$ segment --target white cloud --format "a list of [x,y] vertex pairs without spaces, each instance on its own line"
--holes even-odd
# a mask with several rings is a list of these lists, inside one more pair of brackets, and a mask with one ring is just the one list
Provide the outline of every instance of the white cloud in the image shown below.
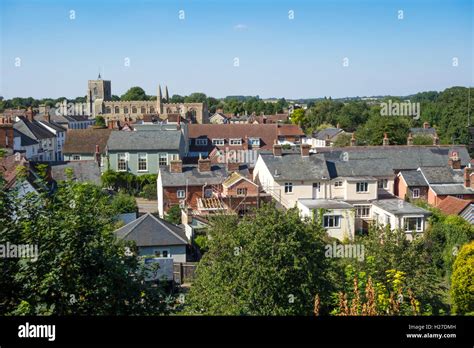
[[234,30],[238,31],[242,31],[248,29],[248,26],[244,24],[238,24],[234,26]]

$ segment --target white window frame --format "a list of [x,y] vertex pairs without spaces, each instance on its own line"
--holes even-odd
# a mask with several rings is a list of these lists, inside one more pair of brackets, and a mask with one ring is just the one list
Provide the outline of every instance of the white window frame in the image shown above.
[[[158,156],[158,164],[159,166],[168,165],[169,163],[168,154],[166,153],[159,153]],[[166,161],[166,163],[164,164],[162,163],[162,159],[165,159]]]
[[207,146],[208,142],[207,138],[196,138],[195,141],[195,145],[198,146]]
[[284,190],[285,194],[289,194],[293,193],[293,183],[291,182],[285,182],[284,185]]
[[[362,182],[357,182],[356,185],[356,193],[365,193],[369,192],[369,186],[368,182],[364,181]],[[365,185],[365,190],[361,190],[363,184],[364,187]]]
[[420,189],[418,188],[414,188],[412,192],[412,194],[413,198],[420,198]]
[[[73,154],[72,156],[72,160],[75,161],[79,161],[81,160],[81,156],[78,154]],[[76,158],[77,157],[79,158]]]
[[232,146],[238,146],[242,145],[242,139],[240,138],[230,138],[229,141],[229,145]]
[[[140,172],[147,172],[148,170],[148,157],[147,153],[138,153],[137,156],[137,171]],[[145,165],[145,169],[140,169],[140,160],[143,160],[143,158],[139,158],[144,155]]]
[[[117,153],[117,171],[121,172],[125,172],[128,171],[128,153]],[[125,157],[124,158],[125,169],[121,169],[120,167],[121,161],[121,156]]]
[[178,199],[182,199],[186,198],[186,191],[182,189],[178,189],[176,192],[176,196]]
[[[403,219],[404,225],[404,231],[407,232],[422,232],[423,230],[423,218],[421,217],[406,217]],[[415,230],[409,230],[408,227],[408,221],[412,219],[417,219],[416,223]]]
[[334,187],[338,187],[337,188],[343,187],[343,181],[338,180],[340,181],[335,181],[334,183]]
[[[370,217],[370,205],[357,205],[355,206],[356,212],[355,216],[358,217],[362,218],[366,218]],[[366,215],[365,213],[366,211]]]
[[218,146],[222,146],[225,145],[225,140],[222,138],[215,138],[217,139],[212,139],[212,145]]
[[378,184],[378,188],[381,189],[388,189],[388,179],[379,179],[377,183]]
[[[341,216],[339,215],[324,215],[323,218],[323,227],[326,228],[340,228],[341,222],[340,224],[341,218]],[[332,220],[332,224],[331,222]]]
[[249,139],[249,145],[253,147],[260,147],[260,138],[254,137],[250,138]]
[[247,188],[237,188],[237,195],[240,196],[246,196],[247,194],[247,190],[248,192]]

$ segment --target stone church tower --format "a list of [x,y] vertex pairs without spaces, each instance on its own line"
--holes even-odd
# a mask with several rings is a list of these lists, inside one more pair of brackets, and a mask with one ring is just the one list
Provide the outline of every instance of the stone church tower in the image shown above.
[[101,79],[100,73],[97,80],[88,80],[87,101],[89,108],[90,115],[94,117],[98,114],[103,114],[102,106],[103,102],[112,100],[111,89],[111,81]]

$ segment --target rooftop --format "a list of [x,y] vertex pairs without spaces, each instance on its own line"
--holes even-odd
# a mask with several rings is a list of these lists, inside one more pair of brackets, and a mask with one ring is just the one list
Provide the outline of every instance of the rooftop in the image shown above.
[[391,199],[387,199],[375,200],[371,202],[373,205],[378,207],[394,215],[407,215],[411,214],[415,215],[421,215],[428,216],[432,213],[424,209],[416,206],[412,204],[401,199],[395,198]]
[[63,154],[94,154],[96,149],[97,144],[101,153],[105,153],[105,149],[110,135],[113,130],[102,128],[88,128],[86,129],[76,129],[68,130],[65,143],[63,149]]
[[471,204],[471,200],[465,200],[455,197],[451,196],[447,196],[437,207],[445,214],[450,215],[459,215],[463,211]]
[[130,132],[112,131],[108,140],[107,145],[109,151],[126,151],[133,150],[137,151],[170,150],[175,150],[177,151],[184,146],[184,140],[180,130],[172,129],[155,129],[153,130],[143,130]]

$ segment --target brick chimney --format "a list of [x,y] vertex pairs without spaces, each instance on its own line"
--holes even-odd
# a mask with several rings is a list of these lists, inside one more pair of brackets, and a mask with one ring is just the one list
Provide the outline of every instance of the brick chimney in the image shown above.
[[331,143],[329,135],[326,135],[325,144],[326,148],[327,147],[331,146]]
[[439,144],[439,138],[437,134],[438,133],[435,133],[433,139],[433,144],[434,146],[438,146]]
[[240,163],[236,162],[235,162],[230,161],[226,163],[226,168],[228,172],[234,172],[239,171],[240,167]]
[[387,133],[384,133],[383,144],[383,146],[388,146],[389,144],[389,139]]
[[282,146],[283,145],[279,144],[275,141],[275,142],[273,146],[273,155],[276,157],[281,157],[282,155]]
[[337,123],[336,126],[337,129],[340,129],[340,123]]
[[350,142],[350,146],[355,146],[356,144],[355,132],[353,132],[352,135]]
[[31,122],[35,121],[34,120],[34,113],[31,107],[32,106],[28,107],[28,109],[25,114],[27,119]]
[[423,128],[426,129],[427,129],[431,126],[430,125],[428,122],[424,122],[423,124]]
[[51,122],[51,118],[49,112],[49,110],[46,110],[43,117],[44,121],[49,123]]
[[448,161],[448,165],[453,169],[461,169],[461,160],[457,151],[452,151],[451,155],[449,157]]
[[183,166],[182,160],[171,160],[170,163],[170,172],[173,173],[182,173],[182,164]]
[[203,172],[210,172],[211,170],[211,161],[209,158],[203,159],[201,155],[198,161],[198,170],[200,173]]
[[408,146],[412,146],[413,144],[413,138],[412,133],[409,133],[407,140],[407,144]]
[[311,146],[310,144],[302,143],[300,146],[300,152],[302,157],[309,157],[309,154]]
[[464,170],[464,186],[470,189],[471,185],[474,185],[473,181],[472,183],[471,180],[471,176],[474,171],[474,168],[465,167]]
[[5,121],[2,117],[1,121],[2,120],[0,124],[0,148],[9,148],[13,149],[14,143],[14,133],[13,124],[9,123],[4,123]]

